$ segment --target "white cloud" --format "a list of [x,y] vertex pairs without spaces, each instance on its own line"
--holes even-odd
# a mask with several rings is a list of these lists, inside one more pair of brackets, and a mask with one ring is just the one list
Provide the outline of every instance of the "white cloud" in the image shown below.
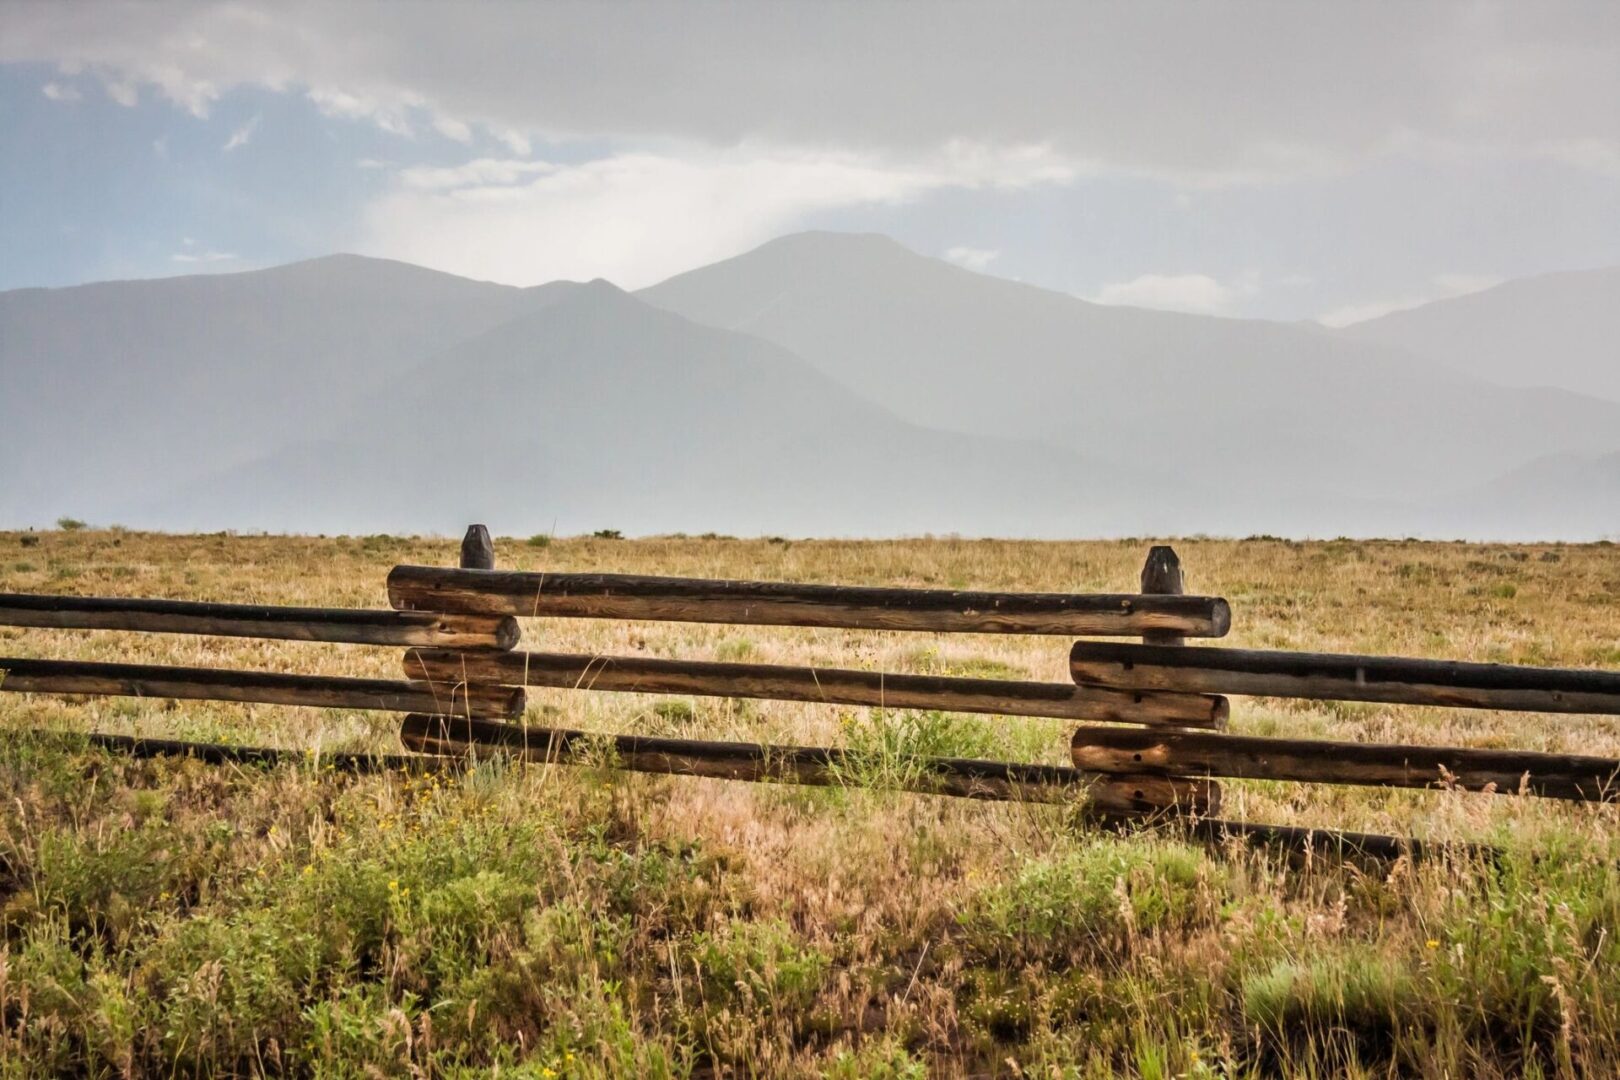
[[181,64],[146,64],[132,76],[138,81],[156,86],[163,98],[198,118],[206,118],[212,103],[220,97],[220,91],[211,80],[193,77]]
[[230,152],[249,143],[261,119],[260,115],[256,115],[232,133],[222,148],[222,152]]
[[133,82],[108,80],[103,84],[107,96],[118,105],[128,108],[134,108],[138,103],[138,92]]
[[1502,283],[1504,279],[1496,275],[1461,273],[1440,273],[1431,278],[1427,287],[1401,297],[1367,301],[1339,306],[1317,316],[1315,321],[1329,327],[1340,328],[1425,304],[1485,290]]
[[238,260],[239,256],[235,254],[209,250],[198,252],[179,252],[170,256],[173,262],[188,264],[208,264]]
[[1228,311],[1240,300],[1258,291],[1258,279],[1249,275],[1234,284],[1225,284],[1206,274],[1162,274],[1148,273],[1127,281],[1107,284],[1087,299],[1099,304],[1142,307],[1205,314],[1218,314]]
[[472,138],[472,129],[467,123],[452,117],[440,115],[434,118],[433,125],[436,131],[448,138],[461,143],[469,143]]
[[1372,18],[1360,5],[1076,5],[1032,0],[1011,20],[997,3],[957,4],[947,20],[912,4],[705,4],[389,5],[382,19],[374,5],[296,3],[86,5],[11,1],[0,41],[0,61],[31,61],[96,72],[122,102],[144,85],[198,116],[230,86],[306,91],[327,111],[408,133],[414,110],[452,139],[473,128],[548,137],[668,138],[718,148],[749,140],[912,157],[965,132],[994,143],[1051,143],[1064,158],[1107,169],[1227,184],[1336,169],[1380,155],[1401,142],[1561,155],[1570,162],[1607,170],[1620,160],[1620,5],[1563,0],[1527,5],[1462,2],[1399,5]]
[[351,120],[369,120],[385,131],[395,135],[408,136],[413,134],[409,112],[422,106],[420,96],[413,94],[399,94],[392,103],[367,95],[323,87],[315,87],[307,90],[307,96],[322,114],[329,117]]
[[1504,279],[1498,275],[1462,273],[1441,273],[1432,278],[1434,285],[1446,297],[1457,296],[1480,291],[1491,288],[1502,283]]
[[190,77],[182,68],[172,65],[151,65],[135,64],[100,66],[96,68],[104,90],[110,100],[123,107],[132,108],[139,104],[141,86],[156,89],[160,97],[198,118],[206,117],[212,104],[221,94],[211,82]]
[[967,246],[954,246],[945,251],[945,258],[975,272],[983,272],[1000,254],[999,250],[978,248]]
[[434,190],[475,187],[481,185],[497,186],[514,184],[531,176],[555,171],[555,166],[543,161],[521,161],[482,158],[452,167],[420,166],[400,170],[399,179],[405,186],[421,190]]
[[1409,297],[1396,300],[1372,301],[1343,305],[1334,308],[1317,316],[1315,321],[1327,327],[1340,328],[1379,317],[1398,310],[1419,306],[1429,299],[1425,296]]
[[82,96],[81,92],[72,85],[52,81],[44,84],[41,89],[44,96],[52,101],[63,102],[75,102],[80,100]]
[[1041,148],[996,149],[962,143],[950,145],[921,163],[896,163],[853,154],[797,152],[755,145],[717,153],[687,146],[660,153],[623,153],[575,164],[480,159],[452,169],[402,169],[396,187],[371,205],[365,215],[361,250],[467,275],[525,286],[554,279],[606,277],[630,289],[732,254],[798,226],[809,213],[838,207],[899,203],[945,187],[1026,187],[1073,175],[1070,169]]
[[525,158],[533,152],[530,139],[522,133],[515,130],[507,129],[494,132],[495,137],[504,144],[512,153]]

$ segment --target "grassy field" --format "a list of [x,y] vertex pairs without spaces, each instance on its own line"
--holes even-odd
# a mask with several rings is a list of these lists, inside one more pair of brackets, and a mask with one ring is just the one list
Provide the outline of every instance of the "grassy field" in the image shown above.
[[[1500,843],[1504,857],[1373,867],[1089,831],[1070,810],[845,789],[803,789],[491,762],[440,777],[342,776],[314,761],[266,768],[130,760],[22,733],[35,728],[239,741],[323,751],[399,749],[390,716],[219,704],[0,695],[0,933],[0,1076],[54,1075],[587,1076],[1613,1076],[1620,1072],[1620,859],[1615,810],[1499,796],[1227,783],[1225,816]],[[1231,645],[1363,651],[1540,664],[1620,666],[1620,547],[1177,541],[1192,591],[1226,595],[1234,609]],[[395,562],[454,565],[454,540],[166,536],[89,530],[0,537],[0,590],[385,607],[384,575]],[[497,542],[501,566],[964,588],[1129,591],[1149,542],[542,540]],[[1064,762],[1069,727],[1058,721],[906,714],[788,704],[530,691],[530,719],[588,728]],[[525,643],[538,648],[1064,680],[1064,640],[559,621],[525,623]],[[1236,732],[1561,750],[1620,757],[1617,720],[1238,699]],[[397,649],[0,628],[0,654],[399,677]]]

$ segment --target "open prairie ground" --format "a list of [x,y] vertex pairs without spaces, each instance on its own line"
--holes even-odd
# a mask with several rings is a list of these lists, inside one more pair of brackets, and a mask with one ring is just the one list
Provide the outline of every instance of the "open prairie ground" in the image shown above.
[[[846,788],[808,789],[490,762],[437,776],[341,775],[320,764],[319,752],[398,751],[394,716],[259,706],[0,694],[0,1075],[600,1076],[1613,1076],[1620,1072],[1620,826],[1614,809],[1506,796],[1226,782],[1226,817],[1499,844],[1502,855],[1371,865],[1090,830],[1066,807],[992,804]],[[1336,650],[1571,666],[1620,666],[1620,547],[1193,540],[1176,542],[1192,590],[1231,600],[1234,646]],[[455,564],[455,540],[150,535],[92,530],[0,536],[0,590],[384,608],[384,577],[393,563]],[[496,542],[500,567],[1033,591],[1132,591],[1149,542],[791,541],[668,538]],[[1070,723],[531,689],[528,720],[594,729],[871,748],[894,760],[915,753],[1065,762]],[[1066,680],[1067,640],[551,620],[523,624],[527,648]],[[1234,732],[1620,754],[1620,719],[1233,699]],[[0,627],[0,654],[400,678],[399,649]],[[25,733],[40,727],[307,748],[312,759],[270,767],[124,758]]]

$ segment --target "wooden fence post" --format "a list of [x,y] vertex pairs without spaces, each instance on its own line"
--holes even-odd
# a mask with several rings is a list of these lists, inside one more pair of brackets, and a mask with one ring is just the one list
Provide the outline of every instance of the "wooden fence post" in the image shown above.
[[[1157,545],[1150,549],[1142,570],[1140,579],[1141,593],[1149,595],[1182,595],[1185,591],[1184,580],[1179,558],[1171,546]],[[1183,637],[1179,632],[1171,630],[1148,630],[1141,636],[1144,644],[1171,645],[1183,644]]]
[[[1149,595],[1182,595],[1185,591],[1185,582],[1179,557],[1170,545],[1156,545],[1151,547],[1143,566],[1140,579],[1141,593]],[[1183,635],[1173,630],[1146,630],[1142,636],[1143,643],[1151,645],[1179,646],[1185,644]],[[1213,798],[1219,800],[1219,785],[1211,779],[1208,783]],[[1193,806],[1186,806],[1182,811],[1197,814],[1198,810]],[[1084,732],[1076,731],[1076,743],[1082,738]],[[1224,728],[1224,722],[1218,725]]]
[[484,524],[474,524],[469,526],[462,542],[459,566],[464,569],[493,570],[495,565],[495,558],[491,535]]

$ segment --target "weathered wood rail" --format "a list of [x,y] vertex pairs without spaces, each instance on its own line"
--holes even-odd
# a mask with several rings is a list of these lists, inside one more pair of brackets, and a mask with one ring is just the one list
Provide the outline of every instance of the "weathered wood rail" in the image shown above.
[[1184,731],[1151,731],[1087,726],[1077,730],[1071,745],[1075,766],[1095,772],[1165,775],[1190,775],[1335,784],[1416,788],[1445,787],[1586,801],[1620,800],[1620,761],[1592,756],[1440,746],[1373,744],[1231,735]]
[[537,652],[472,653],[449,650],[411,649],[405,654],[404,669],[409,678],[451,685],[478,683],[621,692],[746,698],[1019,716],[1029,716],[1206,728],[1224,725],[1228,712],[1227,700],[1218,696],[1125,692],[1033,681],[917,675],[857,670]]
[[95,629],[396,646],[415,646],[457,649],[512,649],[520,639],[520,628],[514,617],[407,611],[288,607],[149,599],[82,597],[0,593],[0,625],[37,628]]
[[1079,802],[1101,816],[1137,816],[1173,811],[1207,815],[1219,807],[1219,789],[1208,781],[1156,776],[1107,775],[1060,766],[935,757],[900,762],[890,769],[872,756],[830,747],[775,745],[630,735],[615,735],[412,714],[402,721],[401,738],[406,747],[429,753],[460,754],[495,748],[532,762],[597,764],[634,771],[762,782],[774,781],[816,786],[857,784],[864,780],[887,781],[904,790],[979,799],[1042,802]]
[[[390,611],[302,608],[157,600],[0,594],[0,626],[179,633],[403,647],[404,680],[0,657],[0,692],[129,695],[403,712],[401,743],[434,769],[477,753],[501,753],[527,762],[603,766],[641,772],[822,786],[863,781],[953,797],[1070,803],[1102,824],[1177,819],[1196,835],[1385,855],[1417,852],[1417,845],[1391,838],[1219,820],[1220,779],[1455,789],[1592,802],[1620,802],[1620,759],[1512,750],[1335,742],[1227,734],[1231,694],[1560,713],[1620,713],[1620,672],[1465,663],[1424,659],[1230,649],[1190,643],[1228,633],[1232,615],[1224,598],[1187,594],[1180,561],[1168,546],[1151,549],[1136,594],[1032,594],[714,580],[614,574],[499,572],[488,530],[474,525],[463,542],[460,568],[396,566],[387,577]],[[596,733],[515,723],[525,710],[525,687],[755,699],[1087,721],[1071,737],[1071,767],[931,757],[888,764],[847,749]],[[519,651],[520,618],[588,618],[952,633],[1138,637],[1142,643],[1078,640],[1071,645],[1069,683],[921,675],[839,668]],[[92,739],[134,753],[184,753],[189,745],[108,735]],[[208,760],[279,760],[277,750],[201,746],[196,753]]]
[[[397,771],[421,774],[449,772],[465,768],[465,754],[438,754],[425,750],[406,754],[330,753],[315,754],[303,749],[212,743],[92,732],[86,733],[35,730],[24,733],[26,737],[52,741],[64,747],[83,746],[140,759],[183,757],[210,763],[272,767],[304,764],[349,773]],[[1467,857],[1494,857],[1496,850],[1481,844],[1431,844],[1416,839],[1346,830],[1270,825],[1208,817],[1149,818],[1134,814],[1122,816],[1094,815],[1098,824],[1126,833],[1145,827],[1182,829],[1190,837],[1218,845],[1235,840],[1255,847],[1280,847],[1295,853],[1315,852],[1334,856],[1388,861],[1403,857],[1422,858],[1437,853]],[[584,764],[601,764],[588,756]]]
[[993,633],[1072,636],[1138,634],[1160,629],[1190,636],[1222,637],[1230,627],[1230,609],[1223,598],[1129,594],[1023,594],[717,580],[613,574],[545,573],[396,566],[387,578],[391,604],[399,609],[522,616],[646,620],[961,633]]
[[1071,673],[1079,685],[1139,692],[1208,693],[1563,713],[1620,714],[1620,672],[1475,663],[1394,657],[1209,648],[1188,649],[1106,642],[1076,642],[1071,651]]
[[342,709],[463,714],[481,717],[516,718],[522,714],[526,698],[521,688],[484,685],[451,685],[431,682],[323,676],[186,667],[10,658],[0,658],[0,692],[211,700]]

